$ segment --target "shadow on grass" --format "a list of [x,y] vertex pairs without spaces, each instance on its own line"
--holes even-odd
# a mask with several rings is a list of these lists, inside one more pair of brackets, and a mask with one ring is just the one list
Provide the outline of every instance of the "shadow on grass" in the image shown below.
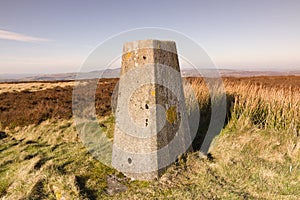
[[[211,99],[209,99],[208,104],[203,105],[199,107],[200,117],[198,128],[196,135],[192,143],[192,147],[194,151],[198,151],[201,150],[203,154],[207,154],[208,152],[208,148],[201,148],[203,145],[204,140],[207,135],[209,127],[210,127],[212,114],[212,110]],[[231,118],[231,108],[233,107],[234,103],[234,96],[232,95],[228,95],[227,93],[226,98],[226,115],[223,126],[218,128],[212,128],[213,132],[210,134],[217,136],[226,125],[227,125]],[[218,108],[224,106],[217,103],[216,107]],[[191,128],[192,124],[190,124]],[[213,141],[209,141],[210,143]]]
[[94,190],[89,189],[86,187],[86,183],[88,179],[88,177],[80,176],[75,176],[75,179],[78,186],[80,190],[80,194],[83,196],[85,196],[89,199],[92,200],[97,199],[96,191]]

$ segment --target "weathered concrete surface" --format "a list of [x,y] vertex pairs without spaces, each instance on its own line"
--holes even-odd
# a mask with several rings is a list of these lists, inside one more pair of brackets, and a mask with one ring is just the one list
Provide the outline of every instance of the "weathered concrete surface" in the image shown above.
[[118,101],[115,114],[116,120],[112,160],[112,165],[117,169],[129,177],[141,180],[149,180],[159,177],[166,167],[176,160],[177,156],[185,152],[190,145],[191,141],[182,84],[178,59],[175,42],[170,41],[148,40],[130,42],[125,44],[123,50],[121,75],[119,84],[118,95]]

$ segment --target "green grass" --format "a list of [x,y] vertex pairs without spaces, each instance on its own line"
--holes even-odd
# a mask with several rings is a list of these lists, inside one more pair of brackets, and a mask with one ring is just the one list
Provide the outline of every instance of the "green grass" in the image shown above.
[[[105,166],[95,159],[91,155],[77,138],[72,121],[45,122],[40,125],[26,127],[9,133],[10,137],[1,140],[0,147],[2,151],[0,155],[1,166],[0,175],[0,195],[9,199],[17,198],[56,199],[60,197],[70,198],[111,199],[202,199],[300,199],[300,193],[299,185],[300,179],[300,164],[299,140],[298,136],[287,131],[286,132],[262,129],[252,124],[244,123],[248,120],[241,120],[231,121],[218,137],[214,141],[210,150],[213,159],[208,159],[195,151],[182,156],[179,160],[168,168],[166,172],[160,179],[147,182],[143,181],[132,181],[124,178],[122,184],[127,185],[128,191],[111,196],[106,194],[107,183],[106,178],[110,173],[120,177],[124,176],[110,167]],[[106,127],[111,127],[104,130],[108,132],[112,128],[113,118],[107,118],[100,121]],[[24,130],[30,137],[24,136]]]
[[[159,197],[165,199],[191,199],[211,199],[215,198],[230,199],[299,199],[300,195],[299,183],[300,181],[299,151],[295,150],[289,152],[288,148],[293,138],[282,140],[283,137],[289,138],[288,132],[284,132],[278,133],[254,128],[250,129],[243,129],[232,131],[232,129],[226,128],[219,137],[215,139],[214,143],[210,151],[214,159],[210,160],[205,158],[201,158],[198,153],[191,153],[187,154],[186,162],[179,163],[179,165],[172,165],[159,181],[151,182],[146,188],[138,188],[116,196],[116,199],[131,196],[143,199]],[[282,144],[277,144],[278,140]],[[292,165],[292,170],[289,169]]]

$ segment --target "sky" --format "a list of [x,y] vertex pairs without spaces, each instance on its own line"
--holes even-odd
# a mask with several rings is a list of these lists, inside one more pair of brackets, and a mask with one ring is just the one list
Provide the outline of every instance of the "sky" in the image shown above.
[[[226,68],[248,70],[262,69],[283,70],[300,70],[300,0],[249,0],[245,1],[235,0],[197,0],[183,1],[171,0],[157,1],[130,0],[124,1],[94,1],[90,0],[82,1],[75,0],[63,1],[52,0],[47,1],[33,0],[0,0],[0,74],[12,73],[17,74],[39,74],[73,72],[79,71],[82,64],[92,51],[102,42],[115,35],[127,30],[146,27],[159,27],[174,30],[182,33],[191,38],[204,49],[219,69]],[[122,47],[116,51],[122,51]]]

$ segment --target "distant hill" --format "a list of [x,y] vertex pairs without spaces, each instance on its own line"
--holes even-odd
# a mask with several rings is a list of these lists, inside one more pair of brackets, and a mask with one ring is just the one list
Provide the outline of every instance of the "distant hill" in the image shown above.
[[62,81],[66,80],[85,79],[89,79],[102,77],[105,78],[115,78],[119,77],[120,72],[120,68],[116,69],[111,69],[96,71],[87,72],[83,72],[77,73],[78,72],[68,73],[48,74],[37,75],[31,74],[33,75],[11,74],[6,74],[0,75],[0,82],[10,82],[39,81]]
[[[0,75],[0,82],[7,82],[40,81],[53,81],[82,79],[103,78],[115,78],[119,77],[120,73],[120,68],[115,69],[111,69],[95,71],[88,72],[72,73],[45,74],[4,74]],[[265,76],[282,76],[295,75],[300,76],[300,70],[284,71],[258,71],[260,70],[252,71],[239,70],[227,69],[192,69],[186,68],[181,71],[183,77],[192,77],[205,76],[209,77],[214,76],[218,73],[223,77],[242,77]]]
[[10,81],[22,79],[26,77],[37,76],[39,75],[36,74],[0,74],[0,82],[10,82]]
[[[244,77],[263,76],[285,76],[296,75],[300,75],[300,70],[286,71],[265,71],[257,70],[253,71],[247,70],[242,70],[224,69],[220,69],[216,71],[223,77]],[[204,76],[207,74],[210,75],[210,74],[213,75],[215,74],[215,70],[209,69],[198,69],[200,70],[194,69],[185,69],[183,70],[182,71],[182,76],[185,77]]]

